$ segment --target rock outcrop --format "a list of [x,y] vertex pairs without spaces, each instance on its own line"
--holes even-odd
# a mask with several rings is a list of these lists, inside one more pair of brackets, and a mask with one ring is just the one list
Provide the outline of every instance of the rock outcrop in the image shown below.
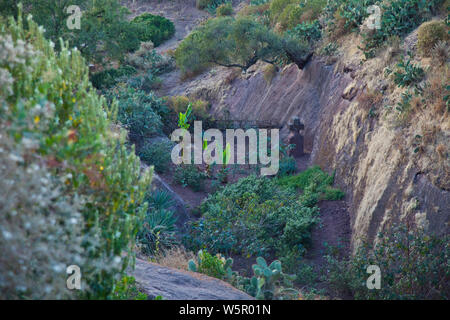
[[227,283],[201,274],[164,267],[140,259],[136,259],[136,265],[133,274],[141,289],[151,299],[160,296],[168,300],[252,300],[253,298],[245,293],[234,288]]

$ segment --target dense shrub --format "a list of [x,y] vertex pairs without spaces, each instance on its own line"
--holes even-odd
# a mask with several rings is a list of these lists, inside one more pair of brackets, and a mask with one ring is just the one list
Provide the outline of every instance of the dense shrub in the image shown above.
[[393,73],[394,81],[399,87],[404,87],[419,83],[425,76],[425,72],[423,68],[419,65],[414,64],[410,61],[412,57],[410,57],[406,60],[402,60],[397,64],[396,69]]
[[144,144],[144,145],[139,151],[139,157],[144,161],[150,165],[153,165],[155,169],[158,173],[164,173],[169,167],[171,163],[171,151],[174,144],[169,140],[165,140],[161,139],[156,141],[150,141]]
[[420,53],[425,56],[430,56],[435,45],[437,43],[442,40],[448,40],[448,28],[444,22],[440,21],[431,21],[423,24],[419,27],[418,32],[418,41],[417,45]]
[[[72,195],[64,193],[64,180],[53,176],[49,170],[43,166],[39,165],[37,157],[31,153],[33,147],[30,140],[23,138],[17,142],[11,139],[3,126],[0,130],[0,188],[3,194],[0,198],[0,249],[2,253],[0,260],[0,297],[4,299],[25,298],[35,299],[56,298],[60,299],[73,297],[73,293],[66,289],[66,267],[73,264],[83,266],[87,264],[83,249],[82,226],[84,219],[81,213],[82,205],[82,199],[78,199]],[[86,234],[86,241],[94,242],[94,237]],[[27,161],[23,159],[31,156],[34,158]],[[35,142],[35,148],[39,145]]]
[[278,176],[284,176],[288,175],[293,174],[297,171],[297,164],[295,158],[290,156],[285,156],[280,159],[279,167]]
[[367,58],[370,58],[374,56],[376,48],[380,47],[389,37],[396,36],[402,37],[409,32],[431,17],[433,13],[437,12],[443,0],[424,1],[420,0],[394,0],[387,2],[382,2],[380,5],[383,13],[381,20],[381,29],[364,36],[363,50]]
[[137,235],[137,240],[142,252],[147,255],[153,255],[164,249],[169,248],[176,243],[175,233],[176,227],[175,229],[176,218],[172,210],[150,207]]
[[82,290],[76,293],[85,298],[110,298],[115,284],[133,257],[132,249],[140,221],[146,210],[144,199],[145,191],[151,180],[150,171],[141,172],[139,159],[126,148],[125,131],[113,125],[116,103],[108,105],[103,97],[97,95],[88,79],[88,69],[79,51],[69,50],[62,44],[60,53],[55,53],[52,44],[44,38],[42,30],[30,19],[26,20],[28,26],[25,30],[20,13],[18,23],[11,19],[0,28],[0,121],[1,141],[13,141],[14,148],[3,148],[0,156],[1,162],[9,167],[8,171],[1,170],[3,187],[0,198],[1,240],[2,254],[7,260],[0,259],[1,281],[1,295],[11,298],[60,298],[66,295],[64,284],[66,278],[65,269],[70,263],[79,265],[82,272]]
[[[379,234],[377,243],[373,249],[366,243],[360,246],[353,257],[347,260],[339,260],[339,252],[334,250],[327,257],[328,262],[326,278],[336,294],[350,295],[357,299],[448,299],[450,295],[450,289],[448,285],[450,278],[448,263],[450,251],[448,236],[438,237],[428,235],[422,230],[410,230],[403,226],[394,228],[386,233]],[[366,286],[367,274],[366,270],[369,265],[378,265],[381,270],[381,290],[368,290]]]
[[431,49],[431,54],[433,58],[434,61],[438,63],[438,65],[444,65],[450,58],[450,47],[447,41],[438,41],[434,46],[432,50]]
[[314,166],[294,176],[286,176],[278,179],[277,183],[282,186],[293,189],[298,190],[305,190],[309,187],[311,187],[318,192],[321,199],[328,200],[337,200],[341,199],[346,195],[338,189],[332,187],[334,179],[334,175],[330,176],[321,170],[319,166]]
[[185,112],[190,103],[192,109],[192,113],[195,119],[199,120],[204,119],[208,117],[208,112],[210,108],[210,103],[201,99],[195,100],[196,99],[191,99],[185,96],[172,96],[167,98],[167,103],[170,109],[173,110],[177,115],[181,112]]
[[228,2],[228,0],[197,0],[196,3],[196,7],[201,10],[207,9],[205,10],[209,11],[213,15],[217,8],[224,4]]
[[252,66],[259,60],[273,63],[282,58],[295,63],[301,68],[305,66],[308,50],[306,44],[290,37],[285,38],[276,34],[265,26],[248,17],[239,17],[235,19],[231,17],[219,17],[208,21],[185,38],[175,52],[176,62],[184,74],[195,74],[214,64],[227,67],[238,67],[245,71]]
[[361,25],[365,18],[369,16],[368,8],[372,5],[377,4],[379,0],[347,0],[342,2],[341,6],[339,7],[338,12],[339,16],[345,20],[345,28],[353,29],[357,28]]
[[270,16],[272,23],[276,23],[277,20],[278,22],[278,17],[282,14],[285,8],[289,5],[297,1],[293,0],[274,0],[270,2],[270,6],[269,10],[270,12]]
[[92,74],[90,78],[93,86],[98,89],[106,89],[110,88],[118,83],[122,79],[124,79],[136,73],[136,69],[131,66],[126,65],[120,67],[117,69],[107,69],[94,74]]
[[218,7],[217,6],[216,12],[217,16],[229,16],[233,14],[233,8],[231,2],[230,2],[223,4]]
[[213,277],[223,280],[227,279],[231,279],[232,273],[231,267],[233,263],[233,259],[230,258],[226,259],[219,254],[214,256],[209,253],[205,250],[200,250],[197,255],[197,265],[192,258],[188,263],[188,267],[190,271],[202,273],[207,275]]
[[[277,18],[276,23],[280,23],[283,29],[290,29],[296,26],[301,23],[310,22],[318,18],[321,13],[327,2],[326,0],[310,0],[306,1],[302,0],[291,0],[289,4],[285,6]],[[277,10],[273,13],[275,17],[277,14]]]
[[131,23],[138,27],[139,32],[138,34],[140,41],[152,41],[155,47],[157,47],[166,40],[170,39],[175,33],[175,28],[173,23],[169,20],[161,16],[153,15],[149,13],[145,13],[138,16],[133,19]]
[[124,275],[120,281],[116,285],[114,291],[113,300],[147,300],[147,295],[139,291],[134,277],[126,275]]
[[293,282],[294,276],[283,273],[281,262],[276,260],[269,264],[268,264],[264,258],[258,257],[255,264],[252,265],[253,277],[250,278],[239,275],[237,272],[233,272],[231,283],[237,288],[260,300],[290,300],[298,298],[299,293],[293,286]]
[[286,33],[287,35],[295,38],[302,39],[306,40],[308,43],[312,43],[321,39],[322,35],[321,25],[320,24],[318,20],[316,20],[310,23],[306,22],[299,24],[295,27],[292,29],[287,31]]
[[201,221],[193,225],[191,235],[193,239],[213,252],[234,252],[244,254],[265,256],[275,252],[282,255],[291,250],[297,250],[298,246],[305,245],[310,236],[309,231],[317,220],[318,209],[297,199],[295,192],[279,187],[274,181],[267,178],[259,178],[255,176],[250,176],[240,180],[236,183],[225,187],[207,198],[200,208],[203,213]]
[[130,139],[135,142],[160,134],[162,131],[162,124],[161,115],[165,115],[166,108],[162,101],[152,93],[146,95],[144,92],[130,88],[118,88],[108,92],[109,99],[117,99],[119,105],[117,117],[121,124],[129,130]]
[[[127,8],[122,6],[118,0],[75,0],[71,2],[67,1],[29,0],[21,0],[26,14],[30,13],[38,24],[44,27],[46,38],[52,40],[57,50],[61,49],[59,38],[69,42],[69,47],[77,47],[88,61],[92,61],[100,63],[106,60],[116,59],[120,60],[128,52],[139,49],[138,28],[127,20],[127,16],[130,12]],[[71,30],[67,27],[68,13],[68,9],[70,5],[78,5],[82,11],[82,16],[80,28]],[[16,6],[20,1],[12,0],[2,0],[2,5],[0,5],[0,15],[17,14]]]
[[198,169],[196,165],[181,165],[176,168],[173,178],[175,182],[185,187],[189,187],[196,191],[200,191],[204,189],[204,181],[206,178],[206,174]]
[[135,52],[127,55],[126,59],[125,59],[128,64],[140,70],[146,71],[150,70],[153,74],[158,75],[171,71],[174,67],[174,63],[173,58],[167,55],[160,55],[154,50],[152,42],[143,42],[138,50]]

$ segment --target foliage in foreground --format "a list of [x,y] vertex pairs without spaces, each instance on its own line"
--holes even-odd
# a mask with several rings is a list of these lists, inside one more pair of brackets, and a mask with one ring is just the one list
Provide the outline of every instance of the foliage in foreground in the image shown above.
[[[373,249],[366,243],[360,246],[354,256],[347,260],[339,260],[337,251],[332,252],[327,256],[328,264],[326,278],[336,295],[349,295],[357,299],[449,299],[450,295],[449,287],[450,275],[449,263],[450,255],[449,236],[442,237],[430,236],[422,230],[409,230],[404,226],[397,226],[388,232],[378,235],[378,241]],[[368,277],[366,270],[369,265],[379,265],[381,272],[381,290],[367,290],[366,281]]]
[[10,18],[8,23],[0,25],[0,128],[2,143],[6,143],[0,154],[2,166],[7,166],[7,171],[1,170],[6,185],[0,197],[0,244],[3,255],[0,259],[1,281],[1,296],[9,298],[62,298],[71,296],[65,285],[67,265],[78,264],[82,272],[82,289],[78,295],[87,298],[111,298],[115,283],[133,260],[133,249],[137,231],[146,209],[144,198],[146,188],[151,181],[151,171],[141,172],[139,159],[126,148],[126,133],[113,122],[117,107],[115,103],[108,105],[103,97],[98,96],[88,80],[88,69],[78,50],[68,50],[62,43],[60,53],[55,53],[52,44],[44,38],[43,30],[29,18],[25,29],[20,13],[17,22]]
[[126,275],[124,275],[120,281],[116,285],[114,290],[113,299],[116,300],[146,300],[148,299],[147,295],[139,291],[136,285],[136,281],[134,277]]
[[270,300],[283,299],[291,299],[298,296],[298,291],[293,288],[293,282],[294,276],[283,273],[280,261],[276,260],[269,265],[264,258],[260,257],[256,258],[256,264],[252,265],[253,275],[251,278],[242,276],[237,272],[232,271],[233,258],[225,258],[219,254],[213,256],[205,250],[199,250],[197,258],[197,264],[192,258],[188,263],[189,271],[202,273],[212,277],[227,281],[237,288],[258,299]]
[[174,245],[176,241],[175,236],[176,228],[175,224],[177,220],[172,209],[174,203],[170,194],[163,190],[156,190],[146,195],[145,199],[148,204],[148,210],[137,235],[137,241],[143,253],[149,255],[154,255],[159,253],[161,249],[165,249]]

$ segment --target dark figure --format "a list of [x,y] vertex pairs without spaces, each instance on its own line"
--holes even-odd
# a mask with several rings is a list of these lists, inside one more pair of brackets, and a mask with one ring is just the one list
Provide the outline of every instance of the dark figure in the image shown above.
[[296,158],[300,157],[304,155],[304,139],[303,135],[300,134],[300,130],[304,130],[304,125],[303,125],[298,117],[294,117],[292,122],[289,126],[289,130],[290,132],[288,136],[288,144],[291,145],[291,144],[296,146],[288,151],[288,155]]

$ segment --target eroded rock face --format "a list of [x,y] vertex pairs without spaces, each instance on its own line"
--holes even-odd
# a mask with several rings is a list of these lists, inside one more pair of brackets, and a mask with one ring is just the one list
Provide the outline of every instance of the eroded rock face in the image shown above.
[[141,289],[147,294],[150,299],[160,296],[168,300],[252,300],[253,298],[245,293],[238,290],[226,283],[217,279],[208,277],[204,275],[160,266],[156,264],[147,262],[140,259],[136,259],[136,266],[133,274]]
[[[270,120],[285,124],[282,133],[286,137],[289,131],[287,125],[292,117],[297,116],[305,126],[305,152],[311,152],[311,164],[317,164],[329,172],[336,170],[336,182],[347,194],[352,232],[351,240],[353,249],[363,237],[372,242],[378,233],[393,223],[417,222],[417,216],[433,233],[442,234],[448,232],[450,197],[450,193],[432,184],[426,174],[416,177],[421,171],[403,151],[402,141],[398,139],[398,133],[390,127],[388,123],[370,118],[367,110],[359,106],[358,98],[366,86],[380,75],[374,74],[372,80],[368,78],[366,70],[358,77],[358,70],[351,72],[338,65],[329,66],[318,60],[314,60],[301,71],[294,65],[288,66],[275,77],[269,85],[264,79],[261,65],[238,77],[230,84],[224,83],[226,72],[198,80],[188,90],[189,94],[199,97],[206,97],[213,102],[212,113],[218,118],[226,115],[233,119]],[[417,205],[411,206],[414,201]]]

